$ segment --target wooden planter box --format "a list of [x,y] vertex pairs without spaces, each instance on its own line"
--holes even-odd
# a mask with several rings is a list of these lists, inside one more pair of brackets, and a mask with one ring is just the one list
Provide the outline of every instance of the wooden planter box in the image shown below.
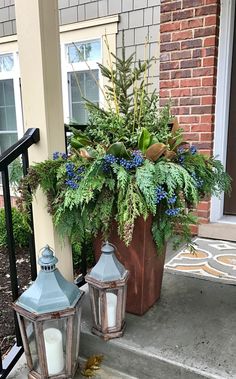
[[[130,273],[128,282],[127,301],[126,311],[138,315],[143,315],[160,297],[163,274],[165,257],[165,253],[158,255],[156,247],[152,237],[151,228],[151,216],[146,222],[141,218],[137,219],[134,231],[132,243],[128,247],[119,239],[115,225],[115,223],[109,239],[109,242],[113,243],[117,248],[116,256]],[[99,259],[102,241],[99,236],[94,243],[96,259]]]

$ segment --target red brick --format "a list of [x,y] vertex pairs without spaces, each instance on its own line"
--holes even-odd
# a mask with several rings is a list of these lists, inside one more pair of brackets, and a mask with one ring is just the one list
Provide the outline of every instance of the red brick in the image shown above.
[[175,61],[177,62],[168,62],[160,63],[160,69],[161,71],[170,70],[174,70],[179,69],[179,61]]
[[182,31],[174,32],[172,34],[172,41],[178,41],[182,40],[191,39],[193,37],[193,33],[192,30],[186,30]]
[[200,142],[196,143],[196,146],[198,150],[212,150],[213,146],[213,143],[211,142]]
[[185,140],[190,141],[199,141],[199,134],[197,133],[187,133],[184,135],[185,139]]
[[181,9],[181,1],[171,1],[167,3],[161,5],[161,13],[164,13],[177,10],[180,9]]
[[170,33],[164,33],[160,35],[160,41],[161,43],[166,42],[171,42],[172,34]]
[[181,61],[180,67],[184,69],[185,68],[189,68],[200,67],[201,65],[201,59],[192,59],[188,60],[185,60]]
[[210,36],[218,34],[216,32],[216,26],[210,26],[208,27],[196,29],[194,31],[194,38],[195,38]]
[[210,87],[202,87],[198,88],[193,88],[192,91],[192,96],[197,96],[210,95],[214,94],[215,91],[214,88]]
[[200,140],[203,141],[213,141],[214,134],[212,133],[200,133]]
[[212,36],[213,37],[208,37],[204,39],[204,47],[215,46],[219,45],[218,44],[218,39],[215,35],[214,37]]
[[171,22],[169,23],[165,23],[160,25],[160,32],[162,33],[169,32],[173,31],[180,30],[180,24],[181,26],[180,22]]
[[183,41],[181,43],[181,49],[190,49],[202,47],[202,40],[200,39],[193,39],[189,40]]
[[174,108],[173,106],[173,109],[176,115],[186,115],[184,114],[188,115],[190,111],[190,108],[189,107],[185,107],[181,106],[182,107]]
[[194,7],[201,6],[204,4],[204,0],[183,0],[183,8],[190,8]]
[[178,42],[173,42],[169,43],[161,44],[160,49],[161,52],[168,51],[179,50],[180,48],[180,43]]
[[161,89],[159,93],[160,97],[166,97],[170,98],[170,90],[165,90]]
[[[205,210],[203,211],[198,211],[198,221],[200,221],[200,223],[206,223],[205,222],[205,220],[208,224],[208,219],[210,215],[210,211],[205,211]],[[204,222],[203,221],[204,219]]]
[[193,53],[192,57],[195,58],[199,58],[203,56],[203,49],[196,49],[192,51],[194,52]]
[[194,10],[193,9],[190,9],[186,10],[173,12],[173,21],[178,20],[184,20],[189,18],[193,18],[194,14]]
[[219,4],[219,0],[205,0],[205,5],[215,4]]
[[180,117],[179,121],[181,125],[182,124],[190,124],[199,122],[199,117],[197,116],[186,116],[188,117],[184,116],[186,117]]
[[191,114],[211,114],[213,111],[212,106],[196,106],[191,107]]
[[214,128],[214,125],[210,124],[203,124],[199,123],[198,125],[192,125],[191,127],[191,131],[194,132],[203,132],[201,131],[208,132],[212,132]]
[[180,81],[180,86],[183,87],[196,87],[201,85],[201,80],[199,79],[184,79]]
[[219,6],[215,4],[216,5],[208,5],[200,7],[195,10],[195,15],[196,17],[200,16],[209,15],[214,15],[218,14],[219,10]]
[[218,48],[216,47],[209,47],[203,50],[205,50],[205,56],[209,57],[210,56],[217,56],[218,54]]
[[215,57],[206,57],[208,58],[203,58],[203,65],[204,67],[215,66],[217,65],[217,58]]
[[196,97],[183,97],[185,98],[180,98],[180,105],[200,105],[201,99]]
[[207,78],[202,78],[202,86],[215,86],[216,84],[216,78],[214,77],[209,77]]
[[218,23],[219,19],[217,15],[210,15],[212,16],[205,17],[205,26],[218,25]]
[[203,18],[197,18],[199,19],[195,19],[183,20],[181,23],[181,28],[182,30],[187,29],[192,29],[200,27],[204,26],[203,25]]
[[163,23],[168,22],[172,20],[172,14],[171,12],[169,13],[161,13],[160,18],[160,22]]
[[171,78],[173,79],[186,78],[190,78],[192,73],[191,74],[191,70],[186,70],[180,69],[182,70],[176,70],[171,72]]
[[160,88],[178,88],[179,86],[179,80],[163,80],[165,81],[161,81],[160,84]]
[[181,51],[171,52],[171,60],[186,59],[191,58],[191,51],[187,50],[183,50],[185,51]]
[[160,56],[160,61],[163,62],[170,61],[171,56],[170,53],[161,53]]
[[160,72],[160,80],[169,80],[170,78],[170,73],[166,71],[164,72]]
[[215,118],[213,114],[211,115],[202,115],[201,118],[201,123],[209,123],[209,124],[213,123]]
[[205,67],[203,68],[199,68],[193,69],[193,77],[209,76],[217,74],[216,73],[216,68],[214,67]]
[[215,104],[215,96],[209,96],[205,97],[202,97],[202,105],[210,105]]
[[171,89],[171,97],[179,97],[190,96],[191,92],[190,89],[185,88],[182,88],[178,89]]

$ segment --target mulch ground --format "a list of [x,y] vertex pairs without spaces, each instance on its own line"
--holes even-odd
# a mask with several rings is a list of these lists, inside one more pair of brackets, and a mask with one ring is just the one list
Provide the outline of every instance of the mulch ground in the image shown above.
[[[9,260],[7,249],[0,249],[0,347],[3,357],[15,343],[14,326],[14,320],[13,311],[11,308],[12,299]],[[27,287],[30,281],[30,273],[29,254],[27,250],[21,249],[17,249],[16,252],[17,268],[18,280],[19,292],[22,293]]]

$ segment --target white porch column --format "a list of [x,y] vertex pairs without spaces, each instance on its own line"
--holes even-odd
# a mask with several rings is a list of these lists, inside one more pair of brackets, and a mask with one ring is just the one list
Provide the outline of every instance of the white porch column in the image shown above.
[[[40,143],[30,148],[30,162],[38,162],[52,157],[52,153],[55,151],[65,152],[65,146],[62,101],[61,76],[58,12],[58,5],[57,0],[15,0],[16,12],[16,20],[18,40],[22,91],[23,114],[24,120],[24,129],[35,127],[40,129]],[[59,259],[59,268],[65,277],[69,280],[73,280],[72,257],[71,248],[68,241],[62,242],[59,238],[53,226],[51,218],[46,209],[46,199],[39,190],[33,205],[36,246],[37,255],[41,248],[48,244],[55,249],[56,254]]]

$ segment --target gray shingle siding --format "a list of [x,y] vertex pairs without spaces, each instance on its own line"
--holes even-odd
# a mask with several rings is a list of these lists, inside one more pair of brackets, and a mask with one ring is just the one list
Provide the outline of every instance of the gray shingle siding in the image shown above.
[[[144,59],[145,56],[159,56],[159,39],[160,33],[159,29],[160,19],[160,0],[58,0],[59,14],[59,20],[61,25],[88,20],[95,18],[108,16],[110,15],[119,14],[120,20],[118,27],[117,42],[117,53],[121,55],[122,37],[122,30],[124,30],[124,40],[127,56],[132,52],[136,52],[136,59]],[[16,33],[14,0],[0,0],[0,37]],[[158,83],[158,69],[159,65],[157,64],[153,74],[154,78],[155,84]],[[147,48],[144,44],[147,38],[151,44]]]

